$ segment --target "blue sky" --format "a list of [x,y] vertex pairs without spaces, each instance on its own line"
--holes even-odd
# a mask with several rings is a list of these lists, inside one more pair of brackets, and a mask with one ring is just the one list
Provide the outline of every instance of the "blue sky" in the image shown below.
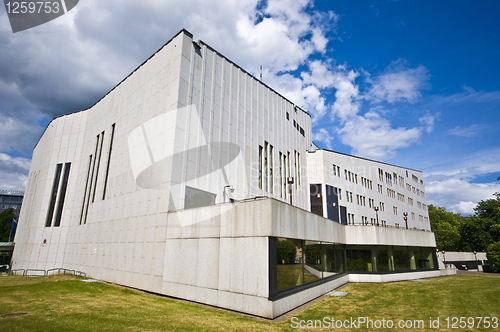
[[500,139],[500,46],[499,1],[383,1],[269,0],[215,1],[190,0],[182,1],[82,0],[71,12],[51,22],[26,31],[12,34],[4,8],[0,8],[0,188],[24,190],[33,148],[48,122],[56,116],[91,106],[182,28],[187,29],[256,76],[262,64],[265,82],[311,113],[315,141],[322,147],[424,171],[428,202],[465,214],[473,213],[473,208],[478,201],[490,198],[495,191],[500,191]]

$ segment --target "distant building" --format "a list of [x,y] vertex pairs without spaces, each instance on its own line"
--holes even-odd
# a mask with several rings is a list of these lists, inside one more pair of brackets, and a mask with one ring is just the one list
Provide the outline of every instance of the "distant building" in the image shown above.
[[0,213],[5,210],[11,208],[13,208],[16,215],[19,216],[20,214],[22,204],[24,195],[23,191],[1,190],[0,191]]
[[26,191],[26,205],[20,216],[13,259],[14,269],[48,269],[60,267],[82,271],[91,277],[157,293],[269,318],[277,317],[347,282],[381,282],[441,276],[436,257],[434,236],[429,223],[422,172],[318,148],[312,143],[311,115],[287,99],[202,41],[195,41],[189,32],[182,30],[138,68],[91,108],[52,120],[34,149]]

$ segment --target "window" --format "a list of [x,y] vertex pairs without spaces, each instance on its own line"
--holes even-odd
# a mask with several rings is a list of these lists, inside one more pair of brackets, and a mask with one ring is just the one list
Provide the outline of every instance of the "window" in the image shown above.
[[338,196],[339,200],[342,200],[342,190],[340,189],[338,189]]
[[67,188],[68,181],[71,165],[71,163],[66,163],[64,169],[63,181],[61,187],[57,209],[54,223],[54,227],[59,227],[61,222],[62,213],[64,205]]
[[280,187],[280,197],[283,198],[284,198],[284,191],[286,191],[286,188],[283,187],[287,186],[284,184],[284,177],[283,173],[284,169],[283,162],[283,153],[281,152],[279,152],[279,157],[280,165],[279,169]]
[[380,168],[378,169],[379,173],[379,179],[382,183],[384,180],[384,173],[382,169]]
[[357,193],[356,198],[357,196],[357,204],[360,205],[360,197]]
[[92,199],[92,204],[95,200],[95,197],[97,185],[98,178],[100,165],[101,158],[102,152],[103,143],[104,139],[104,130],[101,134],[100,143],[100,147],[97,162],[97,166],[95,178],[95,182],[93,190]]
[[11,205],[11,208],[16,209],[17,209],[17,205]]
[[268,191],[268,145],[269,145],[267,141],[265,141],[264,148],[264,156],[263,154],[264,162],[263,169],[264,175],[263,173],[264,181],[263,187],[265,191]]
[[398,215],[398,208],[395,206],[393,206],[393,211],[394,215]]
[[263,147],[259,145],[259,189],[262,189],[262,175],[263,167]]
[[60,178],[63,164],[57,164],[54,179],[51,193],[49,206],[47,214],[46,219],[45,227],[50,227],[52,224],[52,220],[56,202],[59,185]]
[[412,220],[415,220],[415,214],[413,211],[411,214]]
[[187,186],[185,188],[185,199],[184,208],[187,209],[215,205],[216,194]]
[[286,118],[289,122],[289,112],[286,112]]
[[104,201],[106,192],[110,165],[112,148],[113,144],[115,129],[115,124],[113,124],[112,127],[112,131],[110,141],[109,149],[108,154],[108,158],[107,162],[105,178],[104,183],[103,193],[102,198]]
[[[89,158],[88,170],[86,180],[86,182],[84,194],[82,205],[81,215],[80,220],[80,225],[86,222],[86,218],[87,216],[86,211],[88,210],[88,206],[87,204],[87,209],[84,207],[86,207],[85,202],[86,204],[87,194],[87,190],[89,190],[89,186],[90,174],[92,163],[92,155],[90,155]],[[85,218],[84,220],[84,216],[85,214]]]
[[337,169],[335,164],[333,164],[333,175],[336,176],[337,174]]
[[380,211],[385,211],[385,204],[382,202],[380,202]]

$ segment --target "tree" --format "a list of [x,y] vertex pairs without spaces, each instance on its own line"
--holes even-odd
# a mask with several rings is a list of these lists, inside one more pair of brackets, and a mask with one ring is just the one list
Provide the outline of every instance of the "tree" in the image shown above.
[[454,251],[459,250],[460,244],[460,233],[461,219],[460,214],[449,212],[443,207],[436,207],[431,204],[428,208],[431,228],[435,235],[436,243],[437,248],[441,250]]
[[476,215],[483,220],[484,226],[484,230],[490,234],[492,242],[496,242],[500,241],[500,193],[494,193],[495,199],[489,199],[484,201],[480,201],[474,210],[476,211]]
[[489,219],[472,216],[463,220],[460,228],[461,242],[460,247],[461,251],[473,252],[472,251],[484,252],[489,245],[495,242],[492,237],[489,231],[490,230],[491,222]]
[[[11,231],[12,223],[16,215],[13,208],[10,208],[5,210],[0,213],[0,242],[6,242],[9,240],[9,236]],[[14,233],[13,235],[12,233],[12,239],[13,237]]]
[[488,261],[494,272],[500,272],[500,241],[487,246],[489,247],[486,249],[487,257]]

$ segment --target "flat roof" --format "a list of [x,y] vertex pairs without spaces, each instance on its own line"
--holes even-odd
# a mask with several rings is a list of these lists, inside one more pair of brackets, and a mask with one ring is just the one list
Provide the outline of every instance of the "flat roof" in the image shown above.
[[[96,105],[120,85],[140,68],[167,45],[175,38],[180,34],[184,33],[192,39],[194,35],[184,28],[183,28],[149,57],[116,85],[97,101],[94,104],[87,108],[63,114],[52,119],[46,127],[44,131],[41,135],[35,146],[35,148],[47,129],[53,121],[59,118],[69,115],[89,110]],[[278,95],[292,104],[295,108],[299,109],[311,117],[310,113],[309,113],[269,86],[257,78],[228,58],[203,41],[199,39],[198,44],[194,41],[192,42],[199,47],[202,42],[206,47],[213,51],[225,59],[229,62],[234,65],[253,78],[258,82],[274,92]]]

